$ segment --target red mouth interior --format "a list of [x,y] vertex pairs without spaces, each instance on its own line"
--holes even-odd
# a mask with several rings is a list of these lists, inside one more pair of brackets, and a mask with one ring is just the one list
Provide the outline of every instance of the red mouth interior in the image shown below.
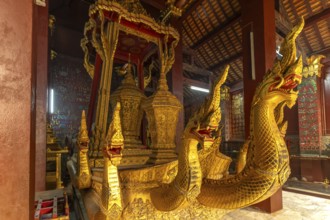
[[216,127],[217,126],[213,126],[211,127],[210,125],[209,129],[202,129],[197,131],[197,132],[193,130],[192,129],[192,133],[198,134],[196,135],[200,138],[199,139],[203,140],[202,139],[206,140],[205,139],[211,140],[209,139],[213,140],[212,136],[212,132]]
[[[291,90],[297,87],[297,86],[301,80],[301,76],[296,74],[291,74],[286,77],[285,76],[285,81],[283,85],[278,89],[275,88],[276,84],[272,85],[269,89],[269,91],[280,90],[285,90],[286,92],[290,92],[290,90]],[[278,77],[275,79],[279,81],[281,79]]]
[[121,152],[122,148],[120,147],[113,146],[112,148],[108,149],[109,153],[114,156],[120,156],[121,154]]

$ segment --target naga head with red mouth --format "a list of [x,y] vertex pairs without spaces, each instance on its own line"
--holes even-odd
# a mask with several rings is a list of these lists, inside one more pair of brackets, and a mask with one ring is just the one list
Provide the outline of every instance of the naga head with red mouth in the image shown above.
[[229,69],[229,66],[227,66],[214,83],[210,96],[205,101],[202,105],[189,121],[186,126],[184,133],[185,137],[189,137],[194,139],[198,141],[202,147],[204,149],[208,148],[212,145],[215,140],[219,135],[220,130],[219,125],[221,119],[220,98],[220,87],[225,81],[227,77]]
[[115,166],[117,166],[120,164],[122,157],[122,151],[124,147],[124,138],[122,134],[121,122],[120,117],[120,105],[119,101],[114,109],[112,120],[112,121],[109,126],[108,131],[105,142],[105,146],[103,148],[103,153],[104,157],[107,157],[111,163]]
[[103,149],[103,153],[105,157],[106,156],[111,162],[114,166],[118,166],[120,164],[122,157],[123,143],[122,144],[118,143],[109,143],[111,144],[107,144]]
[[256,89],[252,104],[252,108],[253,108],[259,105],[267,105],[270,109],[274,109],[274,114],[276,122],[281,133],[285,134],[288,123],[283,121],[284,117],[284,107],[286,106],[290,108],[295,104],[298,96],[297,86],[302,82],[302,71],[303,67],[302,56],[297,59],[296,54],[296,47],[295,40],[303,28],[304,24],[304,20],[302,18],[300,21],[285,38],[281,46],[280,53],[284,56],[280,59],[275,61],[273,68],[267,73],[262,81]]

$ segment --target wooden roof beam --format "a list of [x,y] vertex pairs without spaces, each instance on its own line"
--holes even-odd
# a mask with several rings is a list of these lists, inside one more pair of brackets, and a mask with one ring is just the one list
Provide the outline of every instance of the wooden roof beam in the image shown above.
[[242,51],[240,51],[240,52],[232,56],[227,58],[228,59],[225,59],[214,65],[209,68],[212,71],[214,71],[225,65],[229,64],[234,61],[242,57]]
[[324,20],[330,18],[330,8],[326,8],[328,9],[325,9],[319,13],[316,14],[310,17],[305,20],[305,24],[304,28],[310,27],[311,26],[315,24],[319,21]]
[[327,47],[317,51],[311,52],[313,53],[308,54],[308,56],[320,54],[322,54],[326,56],[330,54],[330,46]]
[[212,72],[208,70],[204,69],[198,67],[187,63],[183,63],[183,69],[186,71],[201,75],[205,76],[209,76],[213,75],[213,72]]
[[201,46],[211,40],[216,36],[217,36],[223,31],[227,28],[239,21],[241,17],[241,15],[242,14],[238,13],[228,20],[227,22],[220,24],[216,27],[209,33],[203,37],[192,46],[192,49],[196,50]]

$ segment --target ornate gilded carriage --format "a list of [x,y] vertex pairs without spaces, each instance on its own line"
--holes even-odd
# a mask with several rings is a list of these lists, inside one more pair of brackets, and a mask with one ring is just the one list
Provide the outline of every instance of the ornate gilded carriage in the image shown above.
[[[221,142],[219,124],[221,119],[220,102],[220,88],[226,79],[229,67],[225,68],[221,76],[215,81],[209,98],[189,120],[183,133],[181,146],[176,146],[174,140],[178,114],[183,106],[168,89],[166,75],[170,70],[174,61],[174,50],[179,40],[179,33],[164,22],[157,22],[149,16],[137,0],[122,1],[108,0],[100,0],[91,6],[89,13],[90,18],[85,27],[85,37],[80,41],[85,54],[85,66],[93,80],[91,100],[87,117],[83,113],[77,145],[78,153],[67,163],[75,191],[83,200],[82,210],[87,212],[89,219],[172,219],[189,218],[208,219],[217,218],[229,210],[247,206],[263,200],[273,194],[286,180],[290,171],[285,143],[282,134],[285,130],[282,105],[292,107],[298,95],[293,89],[301,82],[301,59],[295,60],[295,40],[303,25],[303,21],[288,35],[282,46],[284,57],[281,61],[276,61],[273,69],[267,73],[264,80],[256,91],[252,107],[251,139],[246,141],[247,154],[242,157],[239,174],[229,177],[227,172],[231,159],[220,153],[218,149]],[[148,55],[152,48],[157,48],[160,67],[158,85],[154,94],[147,98],[141,91],[145,86],[141,66],[136,67],[140,73],[138,88],[132,75],[132,63]],[[115,57],[123,57],[130,55],[129,62],[117,71],[126,76],[120,87],[110,95],[111,82]],[[140,129],[143,110],[146,114],[151,138],[151,145],[149,149],[141,144]],[[116,49],[123,37],[132,39],[125,42],[132,42],[139,38],[145,39],[141,58],[133,44],[117,53]],[[166,19],[170,13],[178,14],[179,10],[174,5],[173,1],[168,1],[168,8],[164,13]],[[108,126],[108,119],[111,105],[113,109],[113,116]],[[89,61],[95,56],[95,65]],[[177,158],[176,147],[180,150]],[[262,136],[254,135],[264,132]],[[203,148],[198,152],[198,146]]]

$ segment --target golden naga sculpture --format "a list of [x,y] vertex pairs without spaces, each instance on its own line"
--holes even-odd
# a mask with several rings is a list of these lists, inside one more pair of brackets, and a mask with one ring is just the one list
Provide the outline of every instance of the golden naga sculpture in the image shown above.
[[300,23],[288,34],[281,48],[283,59],[275,61],[274,67],[268,72],[256,90],[251,107],[250,138],[248,141],[248,150],[246,158],[246,164],[241,172],[233,177],[221,180],[211,180],[205,179],[201,188],[201,192],[197,198],[199,202],[205,206],[224,209],[235,209],[251,205],[261,201],[269,197],[279,189],[285,182],[289,176],[290,172],[289,161],[289,156],[285,142],[283,138],[286,132],[287,122],[283,122],[284,112],[284,106],[291,108],[295,103],[299,92],[293,90],[302,81],[302,59],[300,56],[296,61],[296,49],[295,42],[296,38],[303,28],[304,23],[302,19]]
[[86,121],[85,111],[82,112],[81,124],[79,134],[77,141],[78,153],[78,159],[77,163],[80,165],[77,168],[77,175],[74,179],[74,183],[79,189],[88,188],[91,186],[91,175],[90,168],[88,164],[88,154],[87,156],[88,150],[89,140]]
[[[162,57],[160,78],[158,88],[155,94],[144,101],[148,122],[153,125],[152,134],[152,148],[154,155],[149,156],[153,162],[144,168],[124,169],[119,167],[122,159],[124,146],[124,138],[121,121],[125,115],[120,114],[120,104],[116,104],[112,120],[105,137],[99,135],[98,147],[93,146],[89,149],[98,153],[94,155],[87,152],[89,141],[83,113],[82,124],[77,144],[78,148],[77,159],[73,158],[68,163],[69,171],[75,187],[80,190],[89,219],[218,219],[229,210],[248,206],[266,199],[278,190],[284,183],[290,174],[289,157],[286,145],[283,138],[286,132],[287,123],[283,121],[283,111],[285,106],[292,107],[296,101],[298,92],[294,90],[301,81],[302,75],[302,58],[296,59],[296,50],[295,41],[305,22],[301,21],[287,36],[281,46],[282,60],[276,60],[273,68],[267,72],[263,80],[257,88],[251,106],[250,137],[245,144],[239,165],[239,173],[233,176],[228,175],[228,169],[231,159],[218,151],[221,142],[219,124],[221,119],[220,100],[220,87],[225,82],[229,69],[228,65],[214,84],[210,96],[190,119],[184,129],[181,146],[178,146],[179,152],[178,159],[168,162],[168,158],[174,158],[174,129],[169,130],[168,121],[177,122],[170,117],[178,112],[181,106],[168,90],[165,76],[173,64],[174,58],[172,51],[174,47],[168,48],[166,39],[159,46]],[[120,7],[114,1],[103,1],[109,7],[113,5]],[[162,107],[167,105],[174,109],[162,113]],[[137,0],[132,0],[124,4],[132,3]],[[107,114],[106,109],[101,114]],[[88,155],[94,158],[88,160]],[[198,146],[202,148],[199,152]]]

